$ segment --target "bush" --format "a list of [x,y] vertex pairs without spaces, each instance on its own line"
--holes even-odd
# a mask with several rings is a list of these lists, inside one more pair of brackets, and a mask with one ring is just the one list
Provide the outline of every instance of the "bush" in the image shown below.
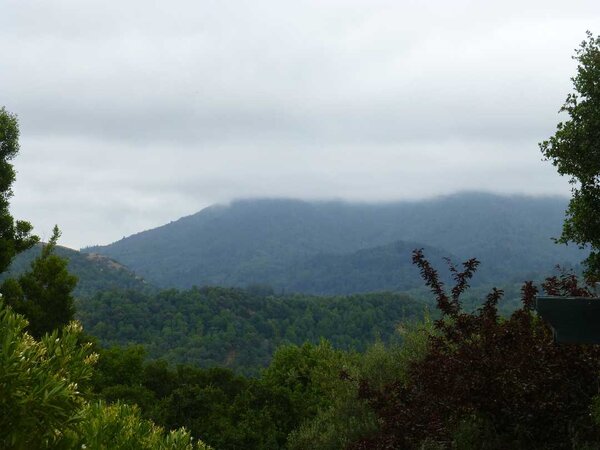
[[168,449],[177,450],[209,450],[209,447],[198,441],[194,444],[188,432],[183,429],[175,430],[165,434],[162,428],[147,420],[142,419],[137,407],[119,403],[107,405],[102,402],[96,402],[85,407],[81,414],[83,419],[72,437],[74,443],[73,448],[124,450],[164,450]]
[[[419,448],[423,443],[466,448],[566,448],[600,442],[600,436],[590,414],[591,403],[598,390],[598,375],[600,371],[600,347],[588,345],[558,345],[554,343],[550,328],[533,313],[533,306],[537,289],[529,282],[522,287],[522,307],[506,319],[499,318],[496,305],[502,297],[502,291],[493,289],[477,313],[466,313],[461,310],[460,298],[479,263],[473,259],[464,263],[462,272],[451,266],[456,283],[448,295],[434,270],[420,251],[414,251],[413,260],[420,267],[422,276],[436,297],[441,317],[435,324],[437,334],[429,337],[426,357],[411,364],[408,383],[400,378],[382,388],[369,380],[362,380],[360,393],[362,398],[367,400],[377,415],[381,428],[374,436],[366,437],[352,445],[352,449]],[[588,295],[588,290],[579,287],[573,275],[550,278],[543,286],[546,290],[555,294]]]
[[199,442],[194,446],[188,433],[182,430],[166,434],[152,423],[141,419],[137,409],[119,404],[108,407],[103,403],[90,403],[87,390],[97,355],[90,352],[90,344],[79,345],[82,329],[78,323],[72,322],[61,330],[46,334],[38,341],[26,332],[27,322],[23,317],[15,313],[0,300],[0,448],[13,449],[70,449],[74,448],[105,449],[208,449],[203,443]]
[[74,428],[81,419],[80,410],[86,402],[80,389],[90,378],[95,355],[89,353],[88,347],[78,345],[77,338],[82,328],[74,321],[61,332],[55,331],[37,341],[24,331],[27,321],[21,316],[14,313],[0,302],[0,448],[57,448],[62,440],[63,432]]

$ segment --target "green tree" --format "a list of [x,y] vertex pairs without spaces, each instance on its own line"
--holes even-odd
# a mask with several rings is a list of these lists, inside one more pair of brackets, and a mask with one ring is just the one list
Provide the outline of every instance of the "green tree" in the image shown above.
[[23,221],[15,221],[9,211],[9,201],[13,194],[12,185],[15,179],[15,171],[11,161],[17,154],[19,149],[18,139],[19,135],[18,121],[15,115],[11,114],[1,107],[0,112],[0,273],[4,272],[9,266],[15,255],[31,247],[38,241],[37,237],[31,235],[32,227],[30,223]]
[[[66,269],[67,262],[53,254],[60,232],[55,226],[53,235],[48,244],[43,247],[41,256],[32,263],[31,271],[23,275],[17,280],[6,280],[0,287],[0,292],[4,297],[5,302],[29,319],[29,331],[35,336],[40,336],[72,321],[74,315],[73,300],[71,293],[76,283],[76,278],[70,275]],[[4,272],[9,266],[15,255],[33,246],[40,239],[31,235],[32,227],[30,223],[23,221],[15,221],[9,211],[9,201],[13,194],[12,185],[15,179],[15,171],[11,161],[17,154],[19,149],[19,128],[16,116],[7,112],[4,108],[0,108],[0,273]]]
[[93,402],[88,389],[93,367],[99,355],[91,352],[91,344],[80,345],[82,327],[75,322],[44,336],[39,340],[33,339],[25,330],[27,322],[24,317],[15,313],[0,300],[0,449],[92,449],[205,450],[210,449],[198,440],[194,445],[190,434],[182,429],[165,433],[162,428],[147,420],[142,419],[137,408],[118,403],[110,406],[102,402]]
[[52,236],[47,244],[43,245],[40,256],[32,262],[30,271],[22,275],[17,279],[7,279],[0,287],[0,291],[8,304],[17,312],[26,316],[29,322],[28,330],[35,337],[39,337],[69,323],[74,317],[75,310],[72,292],[76,285],[78,279],[67,271],[68,260],[53,254],[61,231],[55,225]]
[[[394,343],[386,345],[382,342],[378,342],[369,347],[364,354],[356,355],[345,353],[343,360],[336,357],[330,352],[329,361],[330,368],[327,378],[319,383],[325,388],[321,395],[324,405],[318,408],[317,415],[305,421],[288,436],[287,445],[288,450],[303,450],[309,448],[317,448],[323,450],[340,450],[345,448],[352,442],[362,437],[376,433],[379,427],[376,415],[368,403],[358,396],[361,380],[367,380],[379,389],[395,381],[405,384],[410,382],[409,372],[411,365],[425,357],[429,338],[434,331],[432,321],[426,312],[424,322],[402,324],[396,329],[402,338],[402,344]],[[340,383],[340,377],[346,380]]]
[[592,250],[585,262],[589,278],[597,279],[600,275],[600,37],[595,37],[588,30],[586,39],[582,42],[572,58],[578,62],[577,73],[572,79],[574,92],[569,94],[559,112],[568,114],[569,119],[559,123],[555,135],[539,144],[542,153],[557,169],[559,174],[569,176],[572,186],[572,198],[568,207],[561,237],[557,241],[564,243],[572,242],[582,246],[589,244]]
[[84,405],[84,386],[89,380],[96,356],[89,351],[89,346],[80,346],[77,342],[81,327],[75,323],[61,331],[57,330],[37,341],[24,332],[27,322],[21,315],[17,315],[0,300],[0,384],[0,447],[17,449],[36,448],[59,448],[62,433],[75,428],[80,418],[76,412]]
[[[20,276],[18,280],[6,280],[0,287],[0,294],[4,295],[4,300],[18,312],[23,314],[29,319],[29,330],[34,336],[38,337],[70,322],[73,318],[74,313],[72,292],[77,281],[67,270],[67,261],[53,254],[60,232],[56,226],[48,244],[43,247],[41,256],[32,263],[30,272]],[[19,150],[19,125],[16,116],[7,112],[4,108],[0,108],[0,273],[7,269],[15,255],[33,246],[39,239],[31,234],[32,227],[29,222],[15,221],[9,212],[9,201],[12,196],[12,185],[15,180],[15,171],[11,162]]]

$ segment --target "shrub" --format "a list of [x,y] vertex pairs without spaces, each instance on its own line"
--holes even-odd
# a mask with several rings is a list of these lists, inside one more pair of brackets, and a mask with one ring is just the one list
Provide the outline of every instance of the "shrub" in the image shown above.
[[[598,375],[600,371],[600,347],[588,345],[558,345],[554,343],[550,328],[534,314],[533,309],[537,289],[529,281],[522,287],[522,306],[506,319],[498,317],[497,304],[503,292],[494,288],[476,313],[466,313],[461,310],[460,298],[479,263],[474,259],[464,262],[462,272],[450,264],[456,283],[449,295],[421,251],[415,251],[412,258],[435,297],[442,317],[434,324],[437,332],[429,337],[426,357],[411,364],[408,382],[397,380],[380,389],[367,379],[361,383],[360,397],[367,400],[378,416],[380,427],[378,433],[354,443],[352,449],[420,448],[421,444],[468,448],[569,448],[586,443],[600,443],[600,437],[590,415],[590,406],[598,390]],[[578,286],[575,276],[565,274],[547,280],[543,287],[552,294],[589,295],[589,290]]]
[[119,403],[108,405],[100,401],[86,406],[82,412],[83,419],[73,437],[73,448],[124,450],[209,450],[208,446],[199,441],[194,444],[188,432],[184,429],[175,430],[165,434],[163,428],[156,426],[152,421],[142,419],[137,407]]
[[95,355],[90,354],[87,346],[79,346],[77,340],[81,327],[74,321],[61,332],[55,331],[37,341],[24,331],[27,321],[21,316],[14,313],[0,301],[0,448],[57,448],[62,440],[64,432],[75,427],[81,419],[80,410],[85,401],[81,388],[90,378]]
[[87,388],[97,356],[90,351],[90,344],[79,345],[82,329],[78,323],[72,322],[61,330],[46,334],[38,341],[26,332],[27,320],[13,311],[0,300],[0,448],[13,449],[132,449],[209,449],[201,441],[193,445],[190,435],[184,429],[164,434],[162,429],[151,422],[141,419],[137,409],[121,404],[106,406],[103,402],[89,403]]

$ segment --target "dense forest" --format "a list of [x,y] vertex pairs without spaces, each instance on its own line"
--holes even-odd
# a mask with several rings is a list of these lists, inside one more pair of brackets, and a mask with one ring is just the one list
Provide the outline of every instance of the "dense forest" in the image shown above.
[[78,314],[86,330],[106,346],[134,344],[143,344],[150,358],[161,358],[173,363],[187,363],[202,367],[220,366],[232,368],[241,373],[255,374],[269,363],[272,355],[279,346],[287,344],[317,343],[323,338],[339,349],[362,351],[378,340],[389,342],[395,335],[395,328],[398,323],[422,320],[424,305],[411,299],[404,294],[381,293],[338,297],[315,297],[300,295],[278,296],[260,289],[206,288],[184,291],[168,290],[153,294],[145,294],[137,291],[105,292],[77,303]]

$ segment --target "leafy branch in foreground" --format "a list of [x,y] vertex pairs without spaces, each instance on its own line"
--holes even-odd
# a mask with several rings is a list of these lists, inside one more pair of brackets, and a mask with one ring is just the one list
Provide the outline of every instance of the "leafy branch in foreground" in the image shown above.
[[166,433],[151,422],[141,418],[137,409],[119,404],[108,406],[101,402],[93,402],[88,391],[93,368],[98,355],[91,353],[90,344],[79,345],[82,328],[78,323],[72,322],[64,328],[45,335],[38,341],[26,332],[27,320],[15,313],[0,300],[0,448],[20,449],[66,449],[81,448],[100,449],[104,448],[119,449],[177,450],[208,449],[202,442],[192,443],[190,435],[184,429]]

